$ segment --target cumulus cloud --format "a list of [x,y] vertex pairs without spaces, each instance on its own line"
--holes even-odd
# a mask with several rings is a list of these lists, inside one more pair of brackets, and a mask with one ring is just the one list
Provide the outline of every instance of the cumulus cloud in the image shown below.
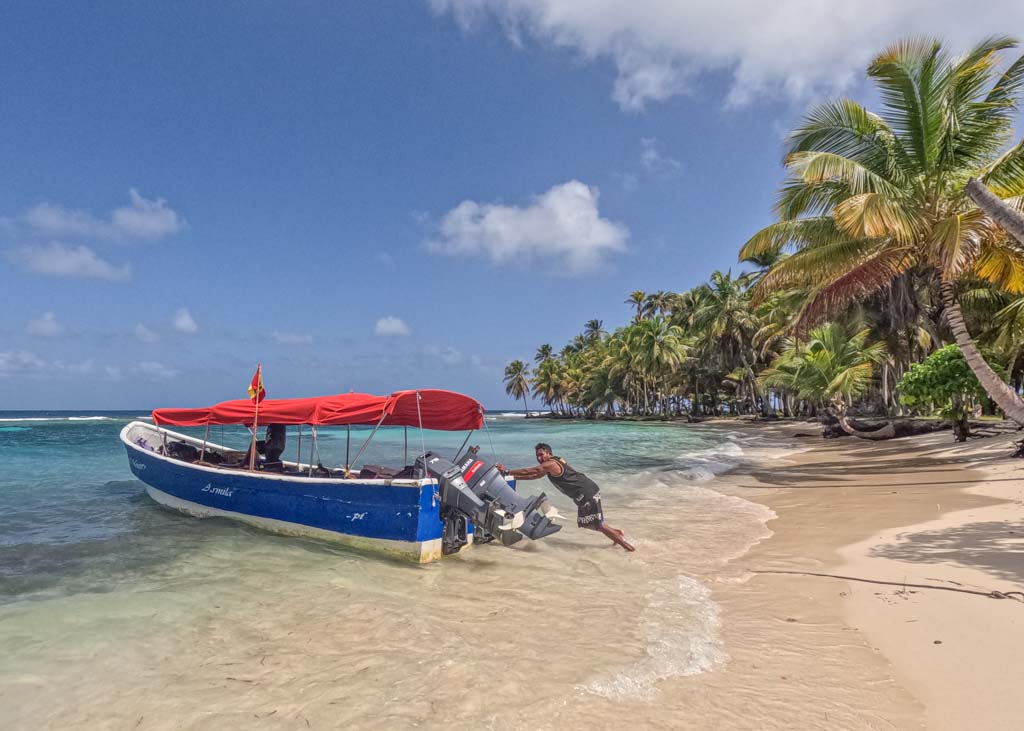
[[304,345],[313,343],[313,338],[310,334],[290,333],[275,331],[270,334],[276,342],[288,345]]
[[156,240],[181,231],[186,224],[178,213],[168,207],[165,199],[147,199],[132,187],[129,191],[129,204],[112,210],[108,219],[100,218],[88,212],[69,208],[49,202],[40,203],[27,211],[24,217],[32,231],[37,235],[65,237],[87,237],[111,240]]
[[411,334],[409,326],[400,318],[393,316],[386,316],[377,320],[375,326],[375,333],[380,336],[407,336]]
[[608,255],[624,250],[630,232],[625,226],[601,217],[598,210],[599,190],[576,179],[553,187],[524,206],[514,206],[465,200],[447,213],[441,221],[437,237],[428,244],[431,251],[448,254],[483,255],[498,263],[521,259],[546,259],[568,274],[591,271],[600,266]]
[[625,110],[641,110],[646,104],[691,91],[702,75],[725,72],[732,78],[727,102],[741,105],[757,97],[781,94],[794,98],[840,92],[861,78],[866,62],[892,40],[911,35],[934,35],[964,48],[1001,29],[1024,27],[1024,4],[1016,0],[994,0],[979,5],[948,0],[866,0],[847,4],[785,0],[767,3],[756,0],[724,0],[712,3],[667,2],[660,0],[430,0],[435,12],[452,15],[465,30],[480,29],[493,19],[513,43],[521,44],[526,36],[551,45],[574,50],[586,61],[611,60],[617,73],[611,97]]
[[88,278],[112,281],[121,281],[130,278],[131,269],[129,264],[115,265],[103,260],[89,247],[82,245],[72,247],[56,242],[50,244],[26,246],[11,252],[10,257],[14,262],[19,263],[32,272],[52,276],[70,278]]
[[144,361],[135,365],[132,370],[136,374],[144,378],[155,380],[168,380],[172,379],[177,375],[177,371],[173,368],[156,361]]
[[28,322],[26,328],[26,332],[31,335],[42,337],[57,337],[64,333],[64,328],[57,320],[54,312],[46,312],[41,316]]
[[190,334],[198,332],[199,328],[196,322],[188,309],[182,308],[177,311],[173,319],[174,328],[180,332]]
[[142,343],[157,343],[160,339],[159,334],[141,323],[138,323],[133,330],[133,336]]
[[6,376],[37,373],[43,371],[47,368],[47,364],[32,352],[23,351],[0,351],[0,376]]

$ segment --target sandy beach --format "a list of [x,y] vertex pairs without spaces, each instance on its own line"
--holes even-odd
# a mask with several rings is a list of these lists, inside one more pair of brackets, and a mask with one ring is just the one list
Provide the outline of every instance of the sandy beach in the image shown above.
[[[772,602],[763,608],[788,629],[784,648],[776,648],[771,656],[811,645],[795,667],[814,674],[801,682],[824,702],[806,718],[806,726],[829,727],[830,686],[843,679],[834,677],[839,655],[874,674],[860,690],[879,692],[886,705],[876,705],[877,717],[870,727],[949,729],[1019,729],[1024,702],[1015,686],[1024,671],[1024,602],[1024,483],[1020,462],[1011,458],[1011,434],[954,445],[948,432],[878,443],[849,438],[828,442],[791,436],[811,429],[791,424],[775,431],[800,452],[778,463],[733,475],[735,494],[770,506],[779,517],[768,524],[774,534],[737,562],[754,574],[744,586],[720,591],[727,627],[730,612],[747,615],[751,596],[772,595]],[[791,682],[780,662],[774,662],[779,681]]]

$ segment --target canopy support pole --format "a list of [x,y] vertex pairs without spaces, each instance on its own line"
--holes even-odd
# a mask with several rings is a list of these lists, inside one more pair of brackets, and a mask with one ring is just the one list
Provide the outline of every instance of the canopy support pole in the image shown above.
[[459,449],[456,453],[456,458],[461,455],[463,451],[466,447],[471,437],[475,430],[470,430],[468,433],[466,438]]
[[[353,463],[357,461],[359,457],[368,445],[387,416],[387,413],[384,413],[373,429],[370,435],[360,448],[352,461]],[[351,465],[346,465],[346,469],[347,471]]]
[[404,426],[404,446],[403,469],[408,463],[408,426]]
[[426,460],[425,458],[426,452],[422,416],[420,403],[421,399],[420,391],[416,391],[416,400],[419,425],[419,431],[421,439],[421,457],[424,463],[424,472],[426,476]]
[[302,430],[302,426],[301,423],[298,427],[297,457],[296,461],[297,469],[301,470],[301,452]]
[[351,424],[346,424],[346,449],[345,472],[345,477],[349,478],[350,462],[351,427]]
[[210,425],[211,424],[207,423],[202,447],[199,460],[201,462],[204,460],[210,431]]
[[316,427],[311,425],[311,431],[312,435],[310,447],[310,452],[309,471],[308,476],[312,477],[313,472],[313,468],[314,450],[316,447],[317,438],[317,434]]

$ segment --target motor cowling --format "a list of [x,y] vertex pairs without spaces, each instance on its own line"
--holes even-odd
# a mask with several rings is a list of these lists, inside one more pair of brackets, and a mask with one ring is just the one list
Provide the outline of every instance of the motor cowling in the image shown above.
[[476,532],[482,532],[481,538],[489,536],[499,539],[503,545],[511,545],[525,536],[535,541],[561,530],[561,526],[551,521],[554,512],[543,493],[535,497],[520,495],[509,486],[505,478],[494,464],[486,461],[471,450],[453,462],[434,452],[429,452],[417,461],[419,467],[438,480],[443,514],[446,523],[445,538],[445,552],[453,552],[467,541],[458,539],[466,534],[459,527],[459,518],[473,520]]

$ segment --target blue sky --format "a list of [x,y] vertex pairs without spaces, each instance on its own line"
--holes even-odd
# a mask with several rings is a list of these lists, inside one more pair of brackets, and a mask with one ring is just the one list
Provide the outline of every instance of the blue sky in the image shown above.
[[841,17],[788,0],[767,11],[757,3],[725,2],[711,9],[642,0],[632,4],[559,0],[437,0],[430,2],[325,3],[11,3],[0,16],[0,86],[4,91],[0,134],[0,409],[114,409],[199,404],[242,396],[256,362],[263,361],[270,397],[425,386],[461,389],[497,409],[509,406],[500,381],[504,363],[529,356],[542,341],[562,345],[594,317],[611,329],[629,319],[624,299],[631,290],[686,290],[717,268],[734,268],[738,245],[770,220],[783,136],[812,102],[840,93],[871,100],[858,70],[894,36],[936,32],[962,45],[1024,19],[1020,6],[1000,3],[967,13],[952,3],[879,5],[875,12]]

